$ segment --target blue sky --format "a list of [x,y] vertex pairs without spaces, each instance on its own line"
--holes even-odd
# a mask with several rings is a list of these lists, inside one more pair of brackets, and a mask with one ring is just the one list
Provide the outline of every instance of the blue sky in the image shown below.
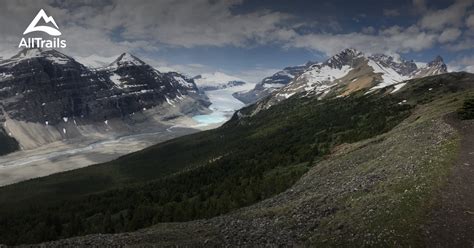
[[20,35],[41,7],[55,19],[68,43],[68,47],[63,52],[82,59],[94,55],[108,59],[125,51],[131,52],[163,70],[177,70],[191,75],[220,71],[255,82],[273,72],[286,66],[302,64],[310,60],[321,61],[345,48],[352,47],[368,54],[383,52],[422,62],[428,62],[437,55],[441,55],[452,69],[474,71],[474,0],[451,0],[354,1],[334,0],[330,1],[236,0],[144,0],[133,1],[119,0],[92,1],[61,0],[0,0],[1,8],[0,13],[0,50],[5,56],[15,48]]

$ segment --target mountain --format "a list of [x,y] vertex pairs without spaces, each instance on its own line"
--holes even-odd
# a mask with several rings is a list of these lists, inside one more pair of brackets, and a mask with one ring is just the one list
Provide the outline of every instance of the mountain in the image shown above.
[[268,108],[273,105],[291,97],[295,95],[302,97],[315,97],[322,98],[327,96],[332,97],[342,97],[364,89],[369,89],[369,92],[391,86],[389,91],[396,92],[405,85],[404,81],[411,79],[447,73],[447,68],[441,57],[437,57],[431,62],[421,66],[413,61],[398,60],[389,55],[375,55],[367,56],[360,52],[354,49],[346,49],[323,62],[312,64],[290,82],[277,90],[273,91],[269,97],[260,102],[260,107],[257,111],[262,108]]
[[[83,246],[92,243],[101,246],[142,246],[151,242],[155,245],[208,246],[322,246],[339,247],[369,244],[376,246],[425,246],[437,217],[430,215],[445,198],[438,196],[453,171],[459,169],[458,151],[463,153],[462,158],[469,159],[469,150],[462,135],[450,123],[471,127],[472,121],[460,122],[454,112],[472,113],[474,86],[474,75],[466,73],[448,73],[405,81],[406,86],[393,93],[392,85],[373,91],[368,87],[341,97],[326,98],[310,97],[291,97],[270,108],[255,112],[259,105],[255,104],[238,111],[231,120],[219,128],[171,140],[107,163],[27,181],[0,188],[0,224],[0,243],[12,244],[31,243],[81,236],[44,244],[48,246]],[[340,61],[331,61],[335,68],[347,68],[348,59],[365,60],[358,53],[344,55]],[[456,191],[452,196],[456,199],[469,199],[470,195]],[[440,215],[441,225],[446,225],[446,215]],[[469,236],[469,230],[461,226],[458,230]],[[465,214],[462,206],[459,214]]]
[[234,97],[247,104],[253,103],[259,100],[264,98],[269,95],[274,91],[286,85],[291,82],[294,78],[298,76],[311,66],[315,62],[309,62],[304,65],[284,68],[283,70],[278,72],[271,76],[265,78],[260,82],[251,90],[243,92],[238,92],[234,93]]
[[194,80],[198,88],[203,91],[211,91],[221,89],[229,88],[238,86],[242,86],[246,84],[242,79],[232,76],[226,74],[221,72],[216,72],[214,73],[207,73],[203,74],[193,77]]
[[443,60],[441,56],[437,56],[435,59],[424,66],[422,66],[416,70],[413,74],[414,77],[417,78],[433,75],[437,75],[448,72],[447,71],[447,67]]
[[209,104],[206,97],[199,92],[193,81],[177,73],[161,73],[132,55],[123,54],[107,67],[99,70],[92,70],[66,55],[55,50],[26,49],[11,58],[0,63],[0,100],[2,109],[0,119],[6,131],[16,138],[23,149],[33,148],[54,141],[111,132],[123,133],[131,132],[135,123],[146,122],[147,117],[137,115],[150,109],[164,116],[169,112],[176,116],[205,112]]
[[187,97],[190,97],[197,102],[197,104],[188,106],[184,110],[185,113],[194,113],[199,112],[202,106],[208,106],[207,98],[200,94],[198,89],[194,81],[176,72],[172,72],[162,73],[155,69],[136,57],[127,53],[123,53],[113,62],[107,67],[102,70],[99,70],[99,74],[106,74],[113,84],[113,88],[121,90],[121,97],[130,96],[139,97],[135,101],[127,103],[124,107],[131,109],[124,112],[128,113],[132,113],[140,109],[146,109],[151,108],[159,104],[168,104],[173,106]]

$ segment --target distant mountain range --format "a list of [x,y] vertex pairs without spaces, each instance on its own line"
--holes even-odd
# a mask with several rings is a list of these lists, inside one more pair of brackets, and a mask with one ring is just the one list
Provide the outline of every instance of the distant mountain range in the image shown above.
[[[135,116],[151,109],[159,109],[160,115],[165,116],[171,112],[173,116],[184,115],[190,115],[207,112],[210,104],[206,96],[199,91],[193,80],[181,74],[174,72],[162,73],[131,54],[126,53],[122,54],[108,66],[97,69],[88,68],[67,55],[55,50],[27,49],[8,59],[0,62],[0,101],[1,105],[0,120],[8,134],[18,139],[23,148],[29,148],[54,141],[88,134],[92,130],[84,130],[81,126],[93,126],[94,131],[101,132],[115,129],[112,120],[116,120],[116,129],[123,131],[135,123],[144,121],[143,117]],[[39,139],[33,142],[30,139]]]
[[199,88],[204,91],[211,91],[221,89],[229,88],[237,86],[242,86],[246,84],[242,79],[232,76],[226,74],[221,72],[217,72],[213,73],[206,73],[198,75],[193,78]]
[[342,96],[364,88],[371,88],[376,89],[385,87],[391,85],[397,90],[404,85],[398,83],[411,79],[442,74],[447,72],[447,67],[442,58],[438,56],[432,61],[425,64],[401,59],[397,59],[388,55],[379,54],[368,56],[354,49],[346,49],[321,63],[309,62],[304,65],[293,67],[289,67],[271,76],[264,79],[259,83],[251,91],[235,94],[235,97],[247,103],[252,103],[258,100],[266,97],[272,95],[272,102],[285,99],[295,94],[312,95],[324,95],[337,88]]

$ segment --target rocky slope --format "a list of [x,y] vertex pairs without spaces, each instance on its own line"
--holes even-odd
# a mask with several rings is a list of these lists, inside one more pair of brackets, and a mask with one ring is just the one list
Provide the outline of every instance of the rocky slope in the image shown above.
[[136,119],[135,115],[150,109],[155,109],[162,114],[173,112],[173,116],[204,112],[209,104],[206,97],[199,92],[193,81],[177,73],[161,73],[132,55],[128,54],[123,54],[107,68],[98,70],[89,69],[72,58],[55,50],[28,49],[22,51],[10,59],[2,61],[0,65],[0,98],[1,108],[0,121],[11,135],[18,140],[22,148],[27,149],[55,141],[74,138],[90,134],[104,134],[112,131],[123,132],[130,132],[136,122],[144,121],[142,116]]
[[234,93],[234,97],[247,104],[255,103],[255,102],[268,96],[274,91],[286,85],[291,82],[294,78],[298,76],[311,66],[315,62],[308,62],[304,65],[284,68],[283,70],[278,72],[271,76],[265,78],[254,87],[254,89],[244,92],[238,92]]
[[406,80],[440,74],[447,73],[447,68],[441,57],[437,56],[433,61],[426,64],[417,63],[400,59],[396,59],[391,56],[380,54],[368,56],[354,49],[346,49],[321,63],[315,63],[309,62],[305,65],[300,67],[288,68],[263,81],[256,86],[254,90],[236,95],[240,99],[247,101],[247,98],[251,100],[260,99],[271,96],[263,101],[262,108],[267,108],[276,103],[295,95],[323,97],[327,95],[336,96],[345,96],[353,92],[363,89],[371,89],[373,90],[391,86],[393,91],[400,89],[405,84],[399,84]]

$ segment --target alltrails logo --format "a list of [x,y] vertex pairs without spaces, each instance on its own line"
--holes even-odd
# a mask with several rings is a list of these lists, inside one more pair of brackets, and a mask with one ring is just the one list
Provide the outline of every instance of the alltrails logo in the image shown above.
[[[52,16],[48,16],[42,8],[30,24],[26,29],[23,34],[24,35],[28,34],[32,32],[42,32],[46,33],[51,36],[60,36],[61,33],[57,24]],[[66,40],[63,40],[58,37],[55,37],[51,39],[44,39],[40,37],[31,37],[25,38],[23,37],[20,42],[19,48],[66,48]],[[46,25],[50,23],[55,26],[39,26],[38,23],[42,19]]]

